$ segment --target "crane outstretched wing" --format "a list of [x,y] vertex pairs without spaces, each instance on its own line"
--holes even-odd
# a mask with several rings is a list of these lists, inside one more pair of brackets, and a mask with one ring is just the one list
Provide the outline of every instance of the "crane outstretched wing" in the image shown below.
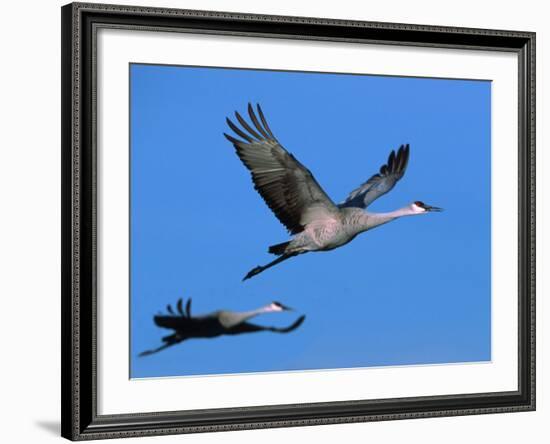
[[183,311],[183,307],[182,306],[183,302],[182,298],[179,298],[177,304],[177,310],[180,315],[183,316],[185,315]]
[[243,141],[224,133],[225,137],[233,144],[239,157],[245,166],[250,170],[255,188],[269,207],[280,221],[293,234],[302,231],[305,225],[314,220],[334,217],[337,211],[337,207],[320,186],[310,171],[302,164],[278,142],[270,129],[260,106],[256,105],[259,121],[250,103],[247,111],[254,128],[236,111],[235,115],[242,129],[227,118],[227,124]]
[[403,176],[407,167],[409,158],[409,144],[401,145],[397,152],[393,151],[389,155],[387,163],[382,166],[379,172],[371,177],[364,183],[350,193],[346,200],[338,205],[339,208],[354,207],[365,208],[376,199],[390,191]]
[[164,328],[178,330],[184,329],[186,325],[190,324],[190,319],[184,316],[180,315],[155,315],[154,318],[154,323],[158,326]]
[[193,322],[191,316],[191,297],[187,302],[184,312],[182,298],[177,300],[176,308],[177,312],[176,314],[169,303],[167,306],[168,315],[157,315],[153,318],[156,325],[163,328],[178,330],[184,329],[188,325]]

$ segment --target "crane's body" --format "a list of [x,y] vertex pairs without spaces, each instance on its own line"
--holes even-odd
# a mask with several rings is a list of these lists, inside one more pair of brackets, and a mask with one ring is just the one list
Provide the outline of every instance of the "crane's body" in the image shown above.
[[348,243],[361,233],[404,216],[412,216],[442,210],[417,201],[397,210],[386,213],[373,213],[365,210],[370,203],[391,190],[404,174],[409,161],[409,145],[401,145],[397,152],[391,151],[387,161],[378,172],[349,194],[346,200],[339,204],[335,204],[320,186],[311,172],[281,145],[273,134],[259,105],[257,105],[257,115],[249,103],[248,111],[253,127],[237,111],[235,115],[241,127],[227,119],[228,125],[241,139],[225,134],[226,138],[234,145],[237,154],[243,163],[250,171],[255,188],[275,215],[293,236],[289,241],[269,247],[269,252],[280,257],[266,265],[253,268],[244,278],[244,281],[283,261],[300,254],[316,251],[328,251],[342,246]]
[[[293,237],[284,251],[288,253],[301,253],[311,251],[328,251],[347,244],[359,234],[389,222],[402,215],[400,214],[389,213],[383,214],[369,213],[357,208],[342,208],[334,217],[328,220],[322,219],[313,222],[307,225],[304,230]],[[411,214],[415,214],[413,209],[411,209]]]
[[187,302],[185,312],[183,309],[182,302],[180,298],[176,306],[177,314],[169,304],[167,308],[168,314],[159,314],[154,317],[154,322],[158,327],[174,330],[172,334],[162,338],[164,344],[157,348],[143,352],[138,356],[144,356],[152,354],[191,338],[213,338],[223,335],[235,335],[263,331],[268,331],[280,333],[288,333],[299,327],[306,318],[302,314],[294,323],[287,327],[260,326],[247,321],[254,317],[266,313],[287,311],[291,309],[276,301],[254,310],[239,312],[224,310],[218,310],[201,316],[191,316],[191,298]]

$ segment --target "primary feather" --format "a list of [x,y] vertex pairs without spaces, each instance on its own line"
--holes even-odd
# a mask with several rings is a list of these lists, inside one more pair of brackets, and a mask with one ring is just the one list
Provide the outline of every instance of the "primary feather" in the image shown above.
[[269,207],[280,221],[293,234],[301,232],[306,225],[313,220],[325,217],[332,217],[337,211],[337,207],[320,186],[310,171],[302,164],[277,141],[267,123],[260,106],[256,106],[261,123],[258,119],[250,103],[248,109],[249,116],[255,129],[250,126],[237,111],[235,115],[242,129],[227,118],[228,126],[243,140],[239,140],[232,136],[224,134],[227,139],[232,142],[240,159],[250,172],[255,188]]
[[388,162],[380,167],[379,173],[375,174],[357,188],[350,193],[346,200],[338,205],[339,208],[353,207],[364,208],[368,207],[372,202],[390,191],[403,176],[407,168],[409,157],[409,144],[401,145],[397,152],[392,150],[388,158]]

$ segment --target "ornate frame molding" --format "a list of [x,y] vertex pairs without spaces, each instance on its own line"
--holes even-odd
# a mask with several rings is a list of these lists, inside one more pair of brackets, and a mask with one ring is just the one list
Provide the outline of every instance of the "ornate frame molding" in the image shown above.
[[[310,18],[78,3],[62,7],[62,350],[62,436],[72,440],[95,439],[342,423],[535,410],[535,33],[526,32]],[[354,401],[209,410],[110,415],[97,415],[96,352],[96,151],[95,40],[98,27],[180,32],[203,32],[219,34],[419,46],[480,50],[511,51],[517,53],[520,67],[519,81],[519,218],[519,391],[511,392],[395,399],[383,401]]]

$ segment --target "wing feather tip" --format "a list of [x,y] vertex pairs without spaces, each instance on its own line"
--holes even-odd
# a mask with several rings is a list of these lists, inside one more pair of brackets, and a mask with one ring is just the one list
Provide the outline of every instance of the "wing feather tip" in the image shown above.
[[256,116],[254,114],[251,105],[248,109],[249,116],[253,124],[256,128],[262,135],[258,134],[246,121],[240,114],[236,113],[239,121],[244,128],[252,135],[257,139],[261,141],[265,139],[264,133],[262,129],[258,124]]
[[235,145],[242,143],[241,141],[228,134],[224,132],[223,134],[227,140],[228,140]]
[[252,104],[249,101],[248,106],[248,113],[253,124],[258,131],[262,134],[263,138],[267,139],[267,140],[271,139],[270,135],[262,125],[258,119],[254,111]]

